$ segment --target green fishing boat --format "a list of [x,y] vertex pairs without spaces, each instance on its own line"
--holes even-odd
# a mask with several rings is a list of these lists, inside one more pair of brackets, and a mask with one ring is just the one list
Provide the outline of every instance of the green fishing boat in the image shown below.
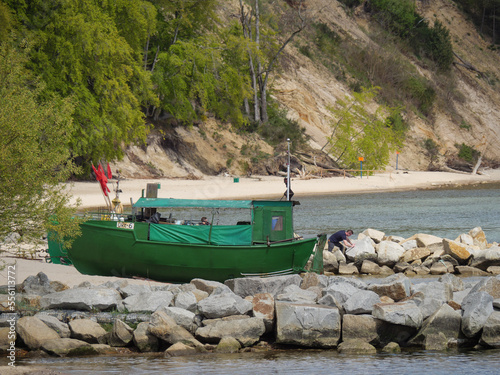
[[[317,249],[313,264],[314,271],[321,272],[322,264],[322,251],[326,238],[323,234],[316,238],[304,239],[294,234],[292,213],[294,205],[298,203],[293,201],[237,200],[203,200],[152,198],[141,197],[133,206],[133,214],[121,214],[113,212],[90,215],[90,219],[81,224],[81,234],[66,251],[72,263],[82,274],[127,277],[140,277],[169,282],[188,282],[194,278],[199,278],[218,281],[248,276],[265,276],[291,274],[302,272],[316,247]],[[201,225],[193,220],[172,219],[172,214],[168,215],[169,210],[189,210],[194,208],[208,210],[218,214],[225,209],[249,210],[249,221],[240,221],[227,225],[214,225],[214,214],[210,225]]]

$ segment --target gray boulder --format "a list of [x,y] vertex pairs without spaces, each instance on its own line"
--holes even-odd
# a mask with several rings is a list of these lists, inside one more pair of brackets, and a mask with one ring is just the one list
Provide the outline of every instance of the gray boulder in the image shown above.
[[284,289],[283,293],[276,296],[276,300],[283,301],[295,302],[304,303],[314,304],[316,302],[318,295],[314,292],[309,290],[305,290],[300,287],[296,285],[289,285]]
[[494,299],[499,298],[500,298],[500,276],[495,276],[497,277],[489,277],[481,279],[471,290],[471,293],[475,293],[478,292],[483,291],[487,293],[493,297]]
[[264,278],[256,277],[249,277],[226,280],[225,283],[234,293],[241,297],[251,296],[260,293],[269,293],[275,296],[283,292],[286,287],[290,285],[295,285],[300,286],[302,282],[302,278],[298,275],[288,275],[286,276],[277,276]]
[[130,296],[123,300],[123,304],[126,309],[130,312],[153,312],[157,310],[160,306],[169,306],[171,303],[174,297],[173,293],[166,291],[155,291],[153,292],[148,292],[140,294],[135,294]]
[[190,283],[196,287],[196,288],[205,292],[209,294],[209,295],[213,294],[217,294],[229,292],[231,290],[228,286],[216,281],[207,280],[201,279],[193,279]]
[[241,345],[238,340],[237,340],[233,337],[228,336],[226,337],[222,337],[217,346],[215,350],[215,352],[220,353],[236,353],[240,350],[241,346]]
[[464,290],[464,284],[462,280],[463,279],[461,279],[455,275],[449,273],[447,274],[442,276],[437,280],[440,282],[451,285],[452,291],[455,292]]
[[117,309],[121,304],[122,299],[119,292],[114,289],[98,288],[73,288],[54,293],[43,295],[40,301],[41,309],[60,309],[79,310],[90,311],[95,309],[103,311]]
[[58,319],[55,317],[46,314],[40,313],[38,313],[34,316],[39,319],[43,322],[50,328],[57,332],[61,338],[69,338],[71,333],[70,328],[69,330],[68,324],[62,322]]
[[480,269],[484,271],[491,266],[500,266],[500,246],[493,246],[489,248],[475,253],[470,263],[470,266],[476,268]]
[[254,317],[252,318],[224,320],[220,319],[206,326],[198,328],[195,336],[200,340],[211,343],[219,343],[223,337],[233,337],[244,347],[251,346],[258,342],[260,338],[265,332],[265,325],[263,319]]
[[46,274],[40,272],[35,276],[28,276],[23,282],[21,286],[23,292],[30,295],[40,295],[40,296],[56,292],[52,286]]
[[484,291],[476,292],[470,292],[464,299],[462,303],[462,308],[463,312],[462,319],[462,331],[466,337],[471,338],[478,334],[484,326],[488,318],[493,311],[493,297]]
[[376,354],[377,351],[375,347],[365,341],[358,339],[351,339],[342,342],[338,347],[338,352],[344,354],[359,354],[363,355]]
[[142,294],[146,294],[152,292],[151,286],[146,285],[132,284],[128,284],[122,287],[118,287],[117,289],[123,298],[124,299],[133,295]]
[[184,328],[176,324],[175,320],[169,316],[163,311],[156,311],[151,315],[151,319],[148,328],[149,333],[166,342],[172,345],[180,342],[181,343],[195,347],[202,347],[203,345],[197,340],[194,337],[191,333]]
[[[432,336],[442,334],[446,340],[446,347],[457,347],[461,324],[461,316],[460,312],[456,311],[447,304],[444,304],[433,314],[427,319],[425,321],[417,334],[410,342],[410,344],[423,346],[424,349],[431,349],[425,346],[428,345],[435,345],[436,341]],[[441,338],[438,342],[442,342]]]
[[384,304],[382,303],[374,305],[374,308],[372,314],[375,318],[394,324],[416,328],[420,328],[422,324],[423,318],[420,308],[412,301],[405,301],[407,302],[390,303]]
[[349,314],[371,314],[374,305],[381,302],[379,295],[374,292],[367,290],[359,290],[356,292],[347,299],[343,306],[346,313]]
[[184,291],[186,292],[182,292],[178,293],[175,297],[174,304],[175,307],[187,310],[191,312],[196,312],[197,306],[198,301],[194,293],[190,291]]
[[370,260],[377,261],[377,256],[372,240],[368,237],[359,240],[353,241],[356,245],[354,247],[347,249],[346,254],[347,259],[354,262],[366,260]]
[[157,311],[162,311],[167,315],[174,319],[175,323],[189,331],[194,333],[197,328],[197,324],[195,323],[195,319],[196,315],[192,312],[178,307],[167,307],[161,306]]
[[500,346],[500,311],[493,311],[490,315],[486,321],[484,325],[482,334],[479,343],[482,345],[498,349]]
[[198,303],[198,309],[203,316],[210,319],[215,318],[220,318],[233,315],[243,315],[252,310],[252,303],[231,292],[223,294],[211,295]]
[[330,284],[327,288],[323,289],[323,298],[327,295],[331,295],[340,305],[343,305],[349,298],[351,296],[361,289],[358,288],[347,282],[339,282],[334,284]]
[[421,292],[421,298],[416,298],[415,301],[420,308],[424,319],[425,319],[435,313],[441,306],[454,298],[451,284],[434,281],[434,282],[414,284],[413,291],[416,293]]
[[285,302],[276,302],[276,343],[295,345],[307,347],[326,348],[331,348],[336,347],[340,339],[341,329],[341,317],[337,308],[318,305],[296,304]]

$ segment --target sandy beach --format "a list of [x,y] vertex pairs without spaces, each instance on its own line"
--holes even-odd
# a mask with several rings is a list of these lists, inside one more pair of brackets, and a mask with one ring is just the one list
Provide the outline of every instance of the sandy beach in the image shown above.
[[[377,174],[372,176],[352,177],[308,178],[310,179],[292,178],[291,187],[295,194],[294,199],[300,199],[300,196],[392,191],[459,186],[462,185],[488,183],[500,183],[500,170],[488,170],[479,175],[443,172],[399,171]],[[167,179],[147,180],[120,180],[120,188],[123,192],[118,195],[123,205],[130,205],[131,199],[135,201],[139,198],[148,183],[156,183],[160,185],[157,197],[170,198],[207,199],[277,199],[281,198],[286,189],[283,177],[264,176],[260,177],[238,177],[236,183],[234,177],[208,177],[198,180]],[[71,184],[69,188],[74,198],[73,202],[80,198],[82,208],[96,207],[105,205],[104,199],[98,183],[94,182],[79,182]],[[112,191],[110,195],[114,198],[114,183],[107,184]]]
[[[362,193],[460,186],[469,184],[500,183],[500,170],[488,170],[479,175],[439,172],[429,172],[403,171],[379,174],[367,177],[346,178],[342,177],[305,179],[292,178],[292,188],[295,194],[294,199],[300,200],[300,196],[323,194]],[[166,179],[156,180],[124,180],[120,182],[120,200],[125,205],[130,205],[130,199],[137,200],[148,182],[160,184],[159,197],[172,198],[215,199],[251,199],[264,198],[279,199],[286,189],[282,177],[264,177],[240,178],[236,183],[234,177],[209,177],[199,180]],[[121,278],[82,275],[73,267],[51,264],[39,259],[32,260],[16,258],[7,253],[2,253],[1,257],[9,264],[15,263],[16,280],[19,284],[28,276],[43,272],[52,280],[60,281],[71,287],[86,281],[96,285],[110,281],[115,281]],[[106,206],[98,182],[78,182],[70,184],[69,188],[73,196],[73,201],[81,199],[81,209]],[[141,284],[155,284],[153,280],[127,279],[128,283]],[[6,268],[0,272],[0,285],[7,282]],[[111,197],[114,197],[113,184],[108,184],[112,192]]]

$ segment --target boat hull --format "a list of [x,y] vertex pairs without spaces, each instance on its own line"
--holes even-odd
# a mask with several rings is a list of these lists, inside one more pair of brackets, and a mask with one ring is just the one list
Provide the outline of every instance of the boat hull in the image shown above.
[[81,225],[82,235],[75,240],[68,252],[69,257],[78,271],[84,274],[123,277],[142,277],[160,281],[175,282],[188,282],[195,278],[199,278],[223,282],[228,279],[242,277],[249,274],[297,273],[302,271],[314,249],[316,238],[281,243],[241,246],[223,246],[199,244],[170,243],[148,240],[148,223],[134,223],[133,229],[120,228],[114,221],[88,221]]

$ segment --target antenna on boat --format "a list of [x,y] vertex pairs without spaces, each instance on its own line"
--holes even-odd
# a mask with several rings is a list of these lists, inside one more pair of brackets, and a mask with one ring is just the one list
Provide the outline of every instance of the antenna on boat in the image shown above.
[[287,138],[288,147],[288,151],[287,170],[287,201],[291,200],[290,199],[290,140],[291,139]]

